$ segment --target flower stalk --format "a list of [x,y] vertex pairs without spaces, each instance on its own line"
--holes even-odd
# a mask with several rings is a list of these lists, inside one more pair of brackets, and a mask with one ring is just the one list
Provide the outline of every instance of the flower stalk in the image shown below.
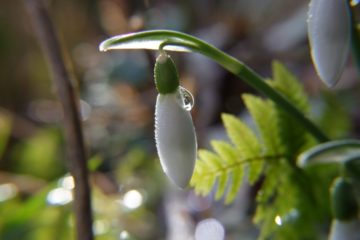
[[298,123],[300,124],[320,142],[327,142],[329,139],[320,129],[299,110],[287,100],[287,98],[267,84],[262,78],[251,69],[238,60],[215,47],[193,36],[181,32],[166,30],[154,30],[152,31],[145,31],[113,37],[102,42],[99,47],[100,51],[105,51],[115,49],[138,49],[167,50],[178,51],[197,52],[215,61],[229,71],[237,76],[259,92],[272,100],[297,120]]

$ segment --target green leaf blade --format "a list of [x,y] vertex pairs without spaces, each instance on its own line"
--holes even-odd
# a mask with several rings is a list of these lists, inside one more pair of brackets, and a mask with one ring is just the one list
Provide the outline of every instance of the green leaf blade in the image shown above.
[[99,48],[100,51],[105,51],[118,49],[121,50],[138,49],[159,50],[163,43],[169,40],[176,41],[184,44],[178,45],[168,45],[164,46],[163,50],[185,52],[190,52],[193,50],[189,47],[185,47],[188,46],[195,45],[195,43],[189,40],[188,35],[179,32],[167,30],[154,30],[150,31],[145,31],[120,35],[109,38],[100,43]]

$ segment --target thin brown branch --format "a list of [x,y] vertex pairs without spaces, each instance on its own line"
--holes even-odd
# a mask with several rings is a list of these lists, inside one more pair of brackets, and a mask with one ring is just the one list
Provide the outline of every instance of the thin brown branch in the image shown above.
[[75,182],[74,203],[74,207],[76,222],[77,240],[93,240],[90,189],[88,181],[88,174],[86,164],[86,157],[82,131],[81,121],[79,115],[79,100],[72,76],[66,66],[64,57],[54,26],[50,17],[49,12],[42,0],[24,0],[26,5],[32,22],[37,34],[40,44],[47,59],[48,64],[51,71],[57,94],[65,113],[63,122],[64,126],[70,170]]

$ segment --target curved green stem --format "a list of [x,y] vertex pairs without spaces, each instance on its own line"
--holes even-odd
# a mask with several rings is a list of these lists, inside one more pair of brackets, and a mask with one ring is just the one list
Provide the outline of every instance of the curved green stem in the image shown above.
[[311,121],[300,111],[292,104],[280,93],[271,87],[256,73],[254,71],[238,60],[215,47],[197,38],[190,35],[175,31],[163,30],[154,30],[135,33],[109,39],[103,42],[100,46],[100,50],[105,51],[109,49],[123,48],[115,46],[124,43],[139,40],[144,42],[149,41],[158,42],[158,44],[148,48],[152,49],[175,50],[169,47],[182,47],[176,51],[194,51],[206,56],[219,64],[229,71],[243,80],[249,85],[264,95],[272,100],[286,111],[292,116],[320,142],[325,142],[329,140],[327,136]]
[[360,140],[352,139],[344,139],[342,140],[338,140],[332,141],[317,145],[314,147],[302,153],[298,159],[298,166],[304,167],[312,164],[341,163],[345,161],[350,157],[356,156],[360,156]]

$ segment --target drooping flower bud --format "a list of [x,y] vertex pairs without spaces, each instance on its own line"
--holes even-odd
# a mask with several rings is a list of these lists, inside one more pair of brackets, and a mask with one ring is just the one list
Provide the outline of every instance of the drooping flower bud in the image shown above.
[[175,66],[170,57],[160,55],[155,66],[155,81],[159,92],[157,99],[155,113],[155,135],[156,145],[162,168],[171,181],[181,188],[185,188],[188,184],[193,173],[196,157],[197,145],[196,136],[190,112],[192,105],[192,96],[188,91],[178,85],[179,82]]
[[332,223],[331,230],[329,237],[329,240],[355,240],[360,239],[360,222],[358,216],[358,206],[353,185],[349,180],[348,180],[341,177],[336,179],[331,189],[331,202],[334,219]]
[[339,80],[345,66],[347,60],[350,47],[351,35],[351,26],[350,11],[347,0],[312,0],[310,4],[308,15],[308,34],[311,50],[311,56],[317,72],[322,81],[328,86],[331,87],[335,85]]

